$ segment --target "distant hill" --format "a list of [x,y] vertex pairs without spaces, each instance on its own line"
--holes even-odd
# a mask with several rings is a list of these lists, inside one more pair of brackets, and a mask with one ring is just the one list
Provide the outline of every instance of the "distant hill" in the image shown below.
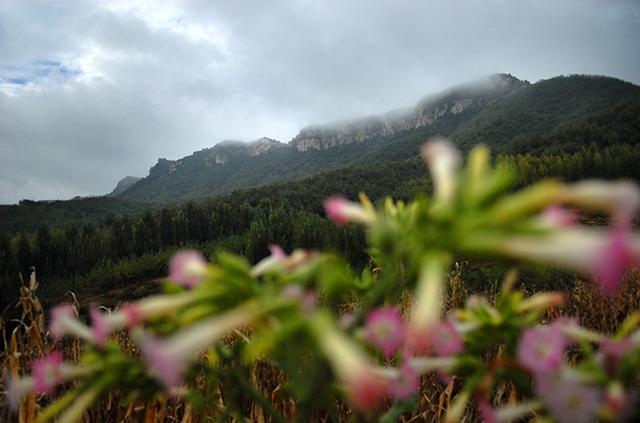
[[111,193],[107,194],[107,196],[116,196],[122,193],[129,188],[138,181],[143,179],[139,177],[127,176],[120,180],[117,185]]
[[449,136],[464,149],[481,142],[501,151],[508,152],[539,138],[571,127],[640,99],[640,87],[610,77],[577,75],[556,77],[531,84],[506,74],[497,74],[484,79],[455,87],[436,95],[426,97],[413,107],[366,118],[304,128],[287,144],[264,137],[248,144],[230,140],[178,160],[160,159],[146,177],[115,195],[130,201],[170,203],[225,194],[240,189],[299,179],[358,163],[391,160],[402,160],[416,155],[418,147],[427,138],[438,135]]

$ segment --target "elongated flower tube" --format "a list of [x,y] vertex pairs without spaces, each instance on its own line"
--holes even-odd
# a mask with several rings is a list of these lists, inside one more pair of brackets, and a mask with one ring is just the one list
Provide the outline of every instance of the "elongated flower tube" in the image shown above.
[[432,177],[434,189],[435,198],[450,202],[455,194],[456,174],[461,163],[461,157],[457,148],[449,141],[441,139],[430,141],[423,146],[421,152],[422,157],[428,166]]
[[198,354],[204,351],[223,336],[232,330],[250,323],[259,315],[259,311],[252,303],[218,315],[205,319],[165,339],[158,339],[143,333],[139,340],[142,354],[149,367],[151,374],[168,390],[179,387],[183,382],[184,375],[190,363],[197,358]]
[[565,230],[552,233],[545,236],[535,237],[516,236],[507,238],[499,242],[496,250],[501,254],[527,260],[549,263],[570,269],[588,271],[600,282],[604,292],[609,294],[613,292],[622,277],[629,267],[636,265],[640,250],[640,237],[620,228],[614,228],[611,232],[595,229],[582,229]]
[[310,263],[313,259],[317,257],[317,253],[313,251],[309,251],[302,249],[297,249],[293,251],[291,255],[287,255],[279,245],[270,245],[269,248],[272,254],[259,261],[251,270],[251,275],[255,277],[260,276],[273,271],[279,271],[290,272],[298,269],[306,264]]
[[207,272],[207,263],[206,261],[200,252],[193,250],[183,250],[175,254],[171,259],[169,263],[169,279],[174,282],[192,289],[203,280]]
[[416,295],[410,313],[410,320],[408,324],[407,347],[409,351],[414,354],[422,354],[427,352],[433,345],[434,341],[433,336],[439,325],[442,310],[444,283],[444,266],[440,257],[433,255],[427,258],[422,266],[417,284]]
[[565,203],[574,205],[598,211],[604,211],[609,213],[614,220],[614,224],[619,225],[627,226],[640,206],[640,190],[636,184],[629,181],[609,182],[597,180],[587,180],[566,187],[561,196],[561,200]]
[[369,224],[376,220],[375,212],[370,209],[365,207],[358,203],[352,202],[340,196],[333,196],[324,201],[324,207],[327,215],[332,221],[338,225],[344,225],[348,223],[354,223]]
[[553,205],[548,207],[540,214],[540,218],[543,225],[553,228],[569,228],[575,225],[578,219],[578,215],[575,210],[562,207],[558,205]]
[[397,377],[393,379],[389,388],[390,393],[395,399],[400,401],[408,399],[418,391],[420,379],[419,374],[414,367],[407,362],[405,362],[400,368]]
[[375,367],[370,363],[365,354],[353,341],[337,329],[326,316],[318,315],[314,321],[315,336],[322,352],[329,362],[337,378],[342,384],[346,392],[347,397],[353,406],[361,412],[367,414],[378,408],[385,394],[387,379],[377,372]]
[[597,411],[600,406],[600,401],[602,396],[600,390],[594,387],[586,385],[574,379],[563,374],[564,372],[559,375],[555,374],[551,374],[540,377],[536,379],[536,389],[538,393],[545,401],[555,420],[561,423],[589,423],[595,421]]
[[76,318],[77,312],[75,308],[72,304],[64,303],[53,308],[50,313],[51,317],[49,328],[49,333],[55,340],[59,340],[66,336],[73,336],[87,340],[93,343],[95,342],[95,336],[91,329],[82,323]]
[[54,352],[49,355],[39,359],[34,362],[32,368],[32,375],[25,377],[14,377],[9,379],[6,384],[7,388],[7,400],[10,409],[14,410],[18,408],[21,398],[30,393],[41,394],[51,394],[57,385],[69,380],[79,377],[85,377],[96,373],[101,368],[98,366],[76,366],[62,361],[62,355],[58,352]]

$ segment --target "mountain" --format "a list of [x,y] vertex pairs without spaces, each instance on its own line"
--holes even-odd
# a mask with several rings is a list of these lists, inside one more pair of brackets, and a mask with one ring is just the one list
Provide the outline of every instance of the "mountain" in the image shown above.
[[122,193],[129,188],[143,178],[131,176],[126,176],[118,182],[118,183],[111,193],[107,194],[107,196],[116,196]]
[[266,137],[249,143],[226,141],[178,160],[160,159],[150,170],[149,175],[116,195],[125,200],[169,203],[230,193],[236,190],[278,182],[295,180],[357,163],[407,159],[416,155],[418,147],[424,140],[437,135],[448,136],[464,148],[482,142],[500,151],[506,151],[528,143],[533,139],[578,125],[596,115],[607,112],[628,102],[640,101],[640,87],[610,77],[577,75],[556,77],[531,84],[508,74],[495,74],[487,78],[458,86],[421,100],[413,107],[393,111],[382,115],[324,125],[315,125],[304,128],[287,144]]

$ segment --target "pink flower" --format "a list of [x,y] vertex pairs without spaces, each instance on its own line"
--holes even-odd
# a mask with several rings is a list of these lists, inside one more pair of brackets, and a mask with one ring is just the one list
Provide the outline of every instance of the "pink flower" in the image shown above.
[[206,261],[200,252],[192,250],[183,250],[175,254],[171,259],[169,263],[169,270],[170,272],[169,279],[178,284],[191,288],[193,288],[201,282],[206,274],[207,266]]
[[463,350],[464,346],[459,330],[452,321],[447,319],[441,323],[440,327],[436,335],[435,349],[437,354],[441,356],[448,356],[456,354]]
[[124,303],[120,308],[121,312],[125,317],[125,323],[126,327],[130,330],[142,324],[143,320],[143,316],[139,309],[136,305],[129,303]]
[[77,316],[77,312],[75,308],[72,304],[64,303],[53,308],[50,313],[51,317],[51,320],[49,328],[51,336],[55,339],[58,340],[66,335],[66,324],[69,319],[75,320]]
[[140,343],[141,350],[144,357],[151,369],[154,377],[168,390],[181,386],[183,382],[183,375],[188,365],[189,360],[194,357],[188,357],[180,350],[179,346],[169,341],[165,341],[159,340],[149,335],[145,335],[142,339]]
[[268,246],[272,257],[277,260],[283,262],[288,258],[287,254],[284,251],[279,245],[275,244],[272,244]]
[[548,207],[541,213],[541,217],[543,221],[554,227],[565,228],[573,226],[576,224],[578,216],[575,210],[565,208],[557,205],[552,206]]
[[261,260],[252,268],[251,273],[254,276],[260,276],[273,271],[279,271],[290,272],[296,270],[309,263],[317,256],[317,252],[300,249],[294,250],[291,255],[287,255],[281,247],[277,245],[270,245],[269,247],[271,255],[266,257]]
[[379,376],[371,372],[363,372],[354,378],[345,382],[345,386],[347,397],[350,402],[356,409],[365,414],[368,414],[378,409],[386,393],[386,387],[385,380]]
[[61,353],[57,352],[53,352],[47,356],[39,359],[34,362],[32,368],[32,373],[34,382],[34,386],[33,388],[36,393],[51,394],[55,388],[62,380],[62,369],[63,359]]
[[537,378],[536,383],[536,390],[540,396],[546,403],[554,418],[561,423],[589,423],[595,421],[597,411],[600,406],[601,393],[597,388],[585,386],[577,381],[563,375],[544,375]]
[[105,317],[98,309],[97,307],[92,305],[90,308],[90,313],[92,324],[92,329],[95,341],[96,346],[100,348],[104,347],[104,345],[111,331],[111,330]]
[[84,339],[94,343],[95,340],[93,332],[85,325],[78,320],[77,319],[77,312],[75,308],[72,304],[64,303],[54,307],[51,311],[51,320],[49,326],[50,335],[56,340],[60,340],[65,336],[69,335]]
[[485,423],[498,423],[499,421],[498,417],[496,412],[490,403],[484,395],[477,395],[476,398],[476,404],[480,413],[482,421]]
[[633,345],[631,339],[627,338],[619,340],[609,339],[611,338],[606,338],[601,342],[602,362],[603,366],[608,373],[613,374],[618,370],[620,362],[624,357],[626,355],[633,350]]
[[604,293],[609,295],[614,293],[619,283],[629,267],[633,264],[634,257],[627,239],[628,230],[621,227],[616,227],[612,230],[608,242],[596,252],[595,259],[592,270],[595,276],[600,283]]
[[399,311],[394,307],[386,307],[370,311],[366,320],[366,337],[369,342],[382,350],[386,357],[391,357],[396,351],[400,345],[404,342],[405,334],[405,329]]
[[344,197],[338,196],[334,196],[325,200],[324,206],[327,216],[338,225],[344,225],[350,222],[359,223],[371,223],[375,218],[375,214],[357,203],[346,200]]
[[526,329],[520,339],[517,352],[518,360],[537,375],[552,372],[558,369],[564,361],[564,355],[567,344],[567,340],[561,330],[555,327],[537,327]]
[[396,379],[394,379],[389,388],[391,394],[395,399],[400,401],[408,399],[418,391],[419,387],[419,376],[416,370],[406,362],[399,368],[399,373]]

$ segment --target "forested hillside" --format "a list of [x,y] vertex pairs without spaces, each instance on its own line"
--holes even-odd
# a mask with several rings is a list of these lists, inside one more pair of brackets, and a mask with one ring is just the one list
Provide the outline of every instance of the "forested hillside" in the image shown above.
[[[463,126],[463,114],[453,116],[429,127],[401,131],[390,137],[370,141],[349,143],[328,149],[300,152],[278,147],[272,154],[294,160],[296,164],[287,172],[302,177],[309,168],[326,171],[305,179],[237,191],[227,195],[179,204],[147,204],[108,197],[59,202],[28,202],[2,208],[0,239],[0,284],[3,305],[16,298],[19,274],[26,278],[32,266],[37,269],[44,298],[54,300],[67,290],[98,292],[164,275],[167,258],[179,247],[196,246],[209,254],[219,247],[243,254],[252,263],[268,254],[268,244],[279,243],[286,251],[296,247],[331,249],[339,251],[357,268],[368,263],[363,231],[353,227],[334,227],[323,216],[322,200],[337,193],[353,199],[363,190],[375,201],[389,195],[403,200],[430,189],[424,166],[417,155],[419,146],[428,138],[437,135],[448,135],[465,147],[478,140],[491,145],[500,153],[497,159],[516,168],[520,184],[546,177],[557,177],[569,180],[591,177],[640,179],[640,101],[637,97],[638,87],[607,78],[572,77],[553,79],[528,86],[509,97],[509,103],[493,103],[482,111],[473,112],[474,117]],[[254,163],[259,171],[282,172],[265,154],[248,157],[247,165]]]

